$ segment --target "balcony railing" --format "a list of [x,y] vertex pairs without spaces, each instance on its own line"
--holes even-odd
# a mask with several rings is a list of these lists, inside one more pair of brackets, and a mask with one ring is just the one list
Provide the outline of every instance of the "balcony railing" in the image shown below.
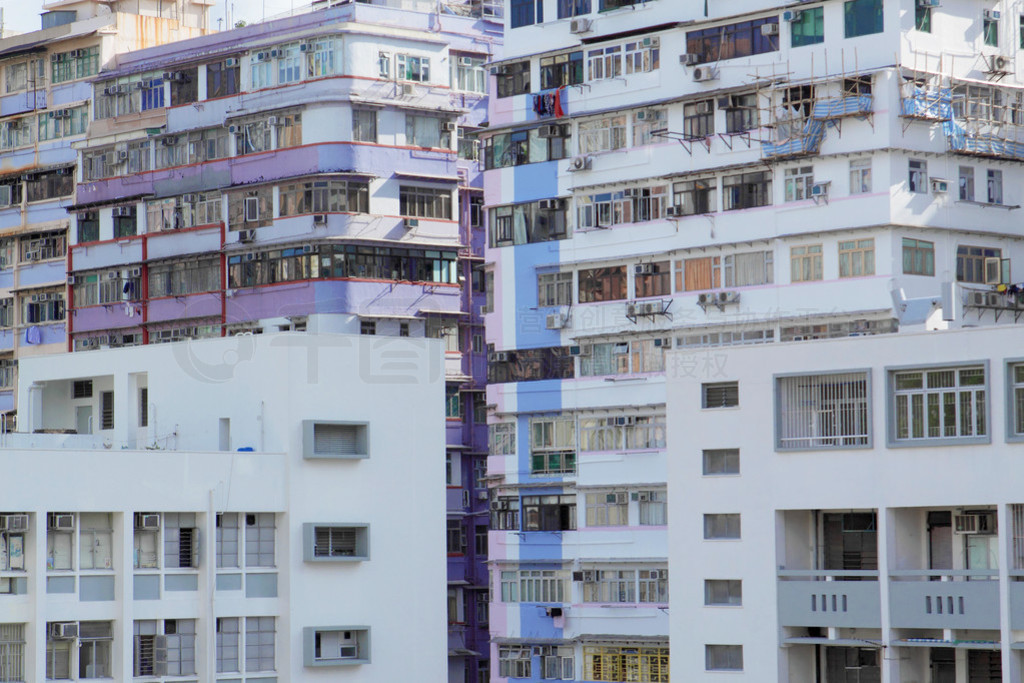
[[994,570],[901,570],[891,572],[889,593],[891,625],[896,628],[1000,629],[1000,609],[998,572]]
[[778,575],[778,606],[780,626],[875,628],[881,627],[880,594],[877,571],[865,571],[779,570]]

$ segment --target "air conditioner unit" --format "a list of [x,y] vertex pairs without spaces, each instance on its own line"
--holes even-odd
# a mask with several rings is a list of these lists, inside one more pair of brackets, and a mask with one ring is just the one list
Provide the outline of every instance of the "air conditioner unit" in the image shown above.
[[627,318],[632,318],[636,317],[637,313],[637,305],[633,302],[626,302],[626,310],[625,314]]
[[654,263],[641,263],[635,265],[634,269],[635,275],[648,275],[654,273]]
[[574,345],[569,347],[569,352],[571,356],[588,356],[592,354],[592,344],[582,344],[578,345]]
[[162,146],[174,146],[177,142],[177,136],[168,136],[161,139],[160,142]]
[[779,33],[779,25],[776,23],[769,23],[761,25],[760,30],[762,36],[777,36]]
[[506,351],[497,351],[493,353],[493,358],[495,362],[508,362],[512,360],[513,356],[512,352]]
[[74,285],[76,281],[76,279],[74,275],[68,275],[67,282],[70,285]]
[[568,171],[573,172],[591,169],[592,163],[592,157],[584,155],[580,155],[572,158],[570,161]]
[[238,241],[245,243],[254,242],[256,234],[256,229],[246,229],[238,231]]
[[788,22],[793,22],[799,20],[801,17],[801,11],[797,10],[788,10],[783,12],[782,16],[782,20]]
[[700,55],[693,53],[684,53],[679,56],[679,61],[681,65],[688,66],[694,66],[700,62]]
[[257,61],[265,61],[269,59],[269,53],[267,52],[257,52],[256,57]]
[[415,94],[415,86],[410,83],[402,84],[402,95],[407,96],[411,96]]
[[674,205],[666,207],[665,214],[668,217],[678,217],[683,215],[683,207]]
[[987,298],[986,296],[987,292],[973,291],[969,291],[967,299],[967,305],[977,307],[987,307]]
[[585,570],[580,573],[582,582],[587,583],[592,583],[596,581],[596,570]]
[[935,8],[940,6],[940,0],[917,0],[916,4],[918,7]]
[[546,329],[551,330],[557,330],[564,329],[568,320],[559,313],[553,313],[546,316]]
[[651,497],[650,492],[646,491],[641,491],[636,493],[636,500],[639,502],[649,502]]
[[5,528],[9,531],[29,531],[29,516],[26,514],[13,514],[4,516],[5,518]]
[[606,494],[606,503],[615,504],[623,504],[627,502],[627,494],[624,492],[614,492]]
[[464,56],[460,56],[458,59],[458,66],[473,66],[473,58]]
[[969,535],[967,534],[992,534],[996,533],[996,515],[993,513],[969,514],[954,515],[954,532],[957,534]]
[[558,618],[563,616],[564,612],[563,607],[547,607],[545,610],[545,615],[554,618]]
[[985,58],[988,65],[988,73],[1000,73],[1008,71],[1011,65],[1011,61],[1009,57],[1005,55],[990,55]]
[[269,53],[270,58],[276,58],[282,56],[283,51],[279,49],[272,49]]
[[403,226],[406,230],[416,228],[419,226],[419,219],[415,218],[405,218],[403,221]]
[[640,192],[639,188],[625,188],[622,193],[624,198],[632,198],[640,196]]
[[931,192],[936,193],[947,193],[949,188],[949,181],[942,179],[936,178],[932,178],[930,181]]
[[480,500],[487,500],[488,498],[488,491],[484,490],[479,490],[481,491],[477,491],[477,498]]
[[561,137],[563,133],[562,125],[554,124],[552,125],[543,125],[538,128],[538,137],[543,138],[554,138]]
[[136,512],[134,516],[135,529],[150,530],[155,530],[160,528],[160,518],[159,514],[152,514]]
[[110,280],[114,280],[118,279],[119,275],[119,271],[108,271],[107,274],[107,279]]
[[1006,296],[998,292],[986,292],[986,306],[992,308],[1005,308],[1008,301]]
[[712,113],[713,109],[712,102],[707,100],[703,100],[705,101],[700,101],[695,104],[695,110],[698,115],[704,115]]
[[740,299],[740,293],[733,291],[723,291],[718,293],[717,298],[717,302],[720,304],[727,304],[738,303]]
[[195,203],[198,199],[198,194],[188,193],[181,196],[184,203]]
[[701,67],[695,67],[692,72],[693,80],[696,82],[705,82],[717,79],[718,75],[717,70],[712,67],[703,66]]
[[53,639],[64,640],[74,639],[78,637],[78,624],[75,622],[58,622],[50,624],[50,635]]
[[115,217],[127,217],[132,215],[132,207],[128,206],[117,206],[112,208],[112,215]]
[[225,67],[231,68],[236,67],[240,65],[240,60],[237,58],[227,58],[224,62]]
[[136,267],[127,269],[128,277],[133,278],[141,276],[141,267]]
[[47,523],[48,529],[55,530],[70,530],[74,529],[74,514],[51,513],[53,512],[47,514]]
[[446,121],[441,123],[441,130],[447,132],[452,132],[456,131],[457,127],[457,123],[450,121]]
[[983,10],[983,18],[988,21],[999,21],[1001,17],[1001,12],[997,10]]
[[119,163],[123,163],[128,161],[129,155],[127,150],[118,150],[116,153],[116,158]]
[[241,129],[239,125],[233,124],[231,124],[227,126],[230,135],[231,134],[235,134],[239,133]]
[[357,658],[357,646],[353,645],[343,645],[339,647],[339,659],[353,658]]
[[562,208],[562,200],[558,198],[549,198],[547,199],[542,199],[538,201],[538,209],[542,211],[550,211]]
[[586,18],[576,18],[571,21],[570,26],[570,33],[575,34],[579,34],[587,32],[591,30],[592,23],[590,19]]
[[315,45],[311,43],[304,43],[300,45],[300,52],[305,53],[311,52],[315,51]]
[[810,193],[812,197],[824,197],[828,196],[830,183],[824,182],[822,183],[814,183],[811,188],[811,193]]
[[315,226],[319,225],[326,226],[328,222],[328,214],[313,214],[313,223]]

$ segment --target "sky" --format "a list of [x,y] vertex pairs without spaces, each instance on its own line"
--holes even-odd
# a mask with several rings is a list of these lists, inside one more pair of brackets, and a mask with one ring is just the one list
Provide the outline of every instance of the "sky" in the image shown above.
[[[224,28],[224,22],[217,23],[225,18],[225,4],[233,5],[232,15],[235,21],[242,20],[249,22],[260,21],[264,14],[269,17],[309,4],[309,0],[218,0],[210,10],[211,26],[215,28]],[[40,29],[40,16],[44,0],[0,0],[0,6],[4,12],[4,28],[11,31],[26,32]]]

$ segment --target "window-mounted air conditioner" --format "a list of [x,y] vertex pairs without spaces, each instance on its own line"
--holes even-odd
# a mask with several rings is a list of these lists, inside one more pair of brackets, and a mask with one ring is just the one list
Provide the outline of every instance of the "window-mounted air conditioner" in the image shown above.
[[342,645],[339,649],[339,659],[353,659],[357,657],[357,653],[358,649],[356,645]]
[[591,169],[592,165],[592,157],[584,155],[580,155],[572,158],[570,161],[568,171],[573,172],[587,170]]
[[554,618],[558,618],[564,616],[564,611],[563,607],[545,607],[545,615]]
[[132,207],[126,206],[117,206],[112,208],[112,215],[115,217],[128,217],[132,215]]
[[128,161],[129,155],[127,150],[117,150],[116,153],[116,158],[119,163],[123,163]]
[[641,263],[635,265],[634,270],[635,275],[648,275],[654,273],[654,263]]
[[812,197],[827,197],[829,193],[829,189],[830,183],[824,182],[820,183],[814,183],[811,188],[811,193],[810,193]]
[[313,214],[313,226],[326,226],[328,222],[328,214]]
[[565,328],[568,319],[559,313],[547,314],[546,323],[546,329],[551,330],[559,330]]
[[304,43],[300,45],[300,52],[304,53],[315,52],[315,45],[312,43]]
[[695,103],[695,110],[696,114],[700,115],[704,115],[709,114],[713,112],[713,106],[711,101],[706,100]]
[[153,514],[136,512],[134,518],[135,528],[142,530],[155,530],[160,528],[160,518],[159,514]]
[[457,128],[457,123],[450,121],[446,121],[441,123],[441,130],[447,132],[455,132]]
[[785,10],[782,15],[782,20],[788,22],[793,22],[799,20],[801,17],[801,11],[797,10]]
[[247,229],[238,231],[238,241],[244,243],[254,242],[256,234],[255,229]]
[[237,58],[227,58],[224,62],[225,67],[230,68],[236,67],[240,65],[240,60]]
[[272,58],[276,58],[282,56],[283,52],[283,50],[279,49],[272,49],[268,55]]
[[949,189],[949,181],[938,178],[932,178],[930,181],[930,188],[933,193],[947,193]]
[[760,28],[761,34],[763,36],[777,36],[779,33],[779,25],[776,23],[768,23],[766,24],[762,24]]
[[996,533],[996,516],[994,512],[989,513],[967,514],[954,515],[954,532],[958,534],[968,535],[969,534],[992,534]]
[[473,66],[473,58],[464,56],[460,56],[462,57],[458,57],[458,66]]
[[189,193],[182,195],[182,201],[189,204],[194,203],[198,200],[198,195],[193,193]]
[[29,531],[29,516],[26,514],[12,514],[2,516],[4,528],[9,531]]
[[49,634],[53,639],[64,640],[74,639],[78,637],[78,624],[75,622],[56,622],[50,624]]
[[127,270],[128,277],[134,278],[141,276],[141,267],[135,267]]
[[267,124],[270,126],[278,126],[281,122],[280,116],[272,115],[267,118]]
[[673,205],[666,207],[665,211],[665,215],[670,218],[675,217],[679,217],[683,215],[683,208],[680,206]]
[[582,344],[578,345],[574,345],[569,347],[569,352],[571,356],[590,356],[592,353],[592,344]]
[[1001,17],[1001,12],[998,10],[985,9],[987,10],[983,10],[983,18],[988,21],[999,21]]
[[593,570],[584,570],[580,571],[575,571],[571,574],[574,582],[592,583],[596,581],[596,572]]
[[508,362],[514,360],[514,353],[507,351],[497,351],[493,353],[493,358],[494,362]]
[[718,75],[717,70],[712,67],[704,66],[693,68],[692,77],[695,82],[705,82],[717,79]]
[[547,139],[548,138],[556,138],[562,136],[562,126],[558,124],[553,124],[549,125],[543,125],[538,128],[538,137]]
[[688,66],[693,66],[697,65],[700,61],[700,55],[693,53],[684,53],[679,56],[679,61],[681,65]]
[[403,227],[406,229],[411,229],[415,228],[419,226],[419,219],[415,218],[404,218],[403,221]]
[[936,8],[940,6],[940,0],[917,0],[916,4],[918,7],[929,8]]
[[590,19],[586,18],[574,18],[570,24],[570,33],[577,34],[585,33],[591,30],[592,23]]
[[241,131],[241,127],[236,124],[230,124],[227,126],[229,134],[237,134]]
[[47,516],[47,525],[49,530],[70,530],[74,529],[74,514],[54,513],[50,512]]
[[558,198],[550,198],[546,199],[538,200],[538,209],[542,211],[550,211],[562,208],[562,200]]

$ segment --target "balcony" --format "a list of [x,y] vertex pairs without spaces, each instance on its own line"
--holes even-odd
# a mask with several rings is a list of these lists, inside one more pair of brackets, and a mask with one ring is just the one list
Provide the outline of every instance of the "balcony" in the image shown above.
[[802,627],[826,627],[881,628],[881,608],[878,572],[869,570],[847,571],[779,570],[778,575],[778,602],[779,622],[781,626]]
[[999,584],[996,570],[903,570],[891,572],[890,593],[890,609],[891,625],[895,628],[972,629],[1000,629],[1000,615]]

